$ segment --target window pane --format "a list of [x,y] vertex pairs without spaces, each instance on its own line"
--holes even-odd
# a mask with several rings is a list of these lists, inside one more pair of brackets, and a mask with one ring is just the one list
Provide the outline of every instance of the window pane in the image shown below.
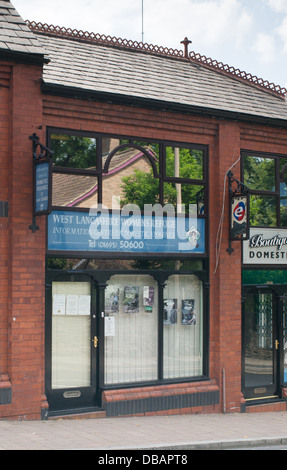
[[53,300],[52,319],[52,388],[81,387],[90,385],[90,369],[91,365],[90,358],[91,345],[90,316],[87,312],[80,311],[80,306],[77,313],[74,308],[74,304],[69,304],[69,298],[74,301],[71,297],[90,296],[90,283],[84,282],[52,282],[52,296]]
[[96,139],[88,137],[57,134],[55,133],[51,135],[51,150],[53,150],[53,162],[54,166],[69,168],[91,168],[95,169],[96,165]]
[[275,159],[264,158],[252,156],[244,156],[244,182],[251,190],[270,191],[276,191],[275,182]]
[[286,384],[287,380],[287,300],[286,295],[284,295],[283,300],[283,339],[284,359],[284,379],[283,379]]
[[274,271],[270,270],[242,270],[242,284],[253,284],[255,285],[268,284],[272,278],[273,284],[287,284],[287,271],[283,270],[278,270]]
[[52,202],[52,206],[73,207],[77,207],[90,208],[97,204],[98,200],[98,181],[97,177],[54,172],[53,175]]
[[182,148],[166,147],[166,177],[175,177],[193,179],[203,179],[203,151],[186,148]]
[[112,384],[137,382],[157,379],[158,347],[158,304],[157,283],[150,275],[115,275],[109,280],[105,295],[105,384]]
[[[191,213],[195,215],[204,215],[204,190],[203,186],[197,185],[186,184],[170,183],[164,183],[164,205],[168,204],[172,204],[177,212],[183,212],[187,214]],[[182,204],[184,207],[180,208]]]
[[203,327],[203,313],[202,282],[195,276],[174,275],[169,277],[164,292],[164,378],[178,378],[198,376],[202,375],[203,371],[202,361],[203,355],[203,341],[202,337]]
[[272,227],[277,226],[276,205],[276,198],[267,196],[260,196],[250,195],[250,226],[263,226],[265,227],[270,226]]
[[[125,147],[114,154],[110,162],[107,174],[103,174],[103,204],[109,208],[120,208],[127,204],[134,204],[144,211],[144,204],[154,204],[159,201],[159,180],[155,178],[151,164],[147,156],[141,151],[133,147]],[[149,147],[144,147],[152,156],[156,163],[156,158]]]
[[247,294],[245,303],[244,340],[244,348],[243,355],[245,374],[245,387],[256,387],[265,386],[273,383],[273,365],[274,357],[273,344],[274,340],[273,323],[273,294],[268,293],[264,294]]

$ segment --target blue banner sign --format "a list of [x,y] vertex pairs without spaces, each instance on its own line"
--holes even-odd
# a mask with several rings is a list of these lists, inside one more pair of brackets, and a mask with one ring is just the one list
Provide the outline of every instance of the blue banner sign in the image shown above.
[[35,164],[35,215],[47,214],[50,210],[50,206],[51,188],[50,188],[51,170],[50,172],[51,164],[49,160],[44,162],[38,163]]
[[53,211],[48,217],[48,252],[97,252],[156,253],[177,254],[181,253],[196,254],[205,254],[205,220],[182,216],[165,216],[134,214],[112,213],[107,212],[95,214],[77,211]]

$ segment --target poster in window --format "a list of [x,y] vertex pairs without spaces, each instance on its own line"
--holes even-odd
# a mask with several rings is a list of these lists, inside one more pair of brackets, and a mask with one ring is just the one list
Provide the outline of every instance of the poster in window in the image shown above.
[[146,312],[152,312],[153,307],[154,303],[154,287],[150,286],[144,286],[143,291],[143,304]]
[[137,286],[125,286],[124,289],[123,310],[126,313],[138,313],[139,311],[139,287]]
[[195,304],[195,300],[193,299],[184,299],[186,300],[182,300],[182,325],[195,325],[196,323]]
[[119,288],[112,286],[107,286],[105,294],[105,313],[108,314],[113,313],[118,313],[119,311],[119,292],[120,292]]
[[164,325],[172,325],[177,323],[177,299],[165,299],[164,302]]

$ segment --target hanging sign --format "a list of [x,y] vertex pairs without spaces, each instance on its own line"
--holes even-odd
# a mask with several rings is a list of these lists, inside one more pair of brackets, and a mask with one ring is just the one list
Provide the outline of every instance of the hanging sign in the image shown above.
[[51,194],[52,172],[52,159],[46,159],[48,160],[38,161],[34,160],[34,216],[49,214],[51,211]]
[[51,213],[52,203],[52,158],[53,152],[39,142],[39,138],[35,133],[28,138],[33,141],[33,205],[32,224],[28,227],[34,232],[40,228],[36,223],[36,216],[43,215],[47,215]]
[[230,234],[230,240],[239,240],[237,239],[243,240],[248,239],[249,235],[248,224],[248,195],[232,195],[230,199],[230,215],[231,219]]
[[[228,173],[229,189],[229,215],[230,219],[229,236],[229,241],[242,240],[247,240],[249,237],[249,188],[235,178],[230,170]],[[234,251],[230,247],[230,252]]]

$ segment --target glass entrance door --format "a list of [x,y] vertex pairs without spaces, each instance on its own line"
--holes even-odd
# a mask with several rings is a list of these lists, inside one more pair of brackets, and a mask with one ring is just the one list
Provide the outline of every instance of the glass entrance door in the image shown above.
[[243,324],[243,390],[245,399],[271,398],[278,394],[278,388],[279,340],[278,333],[279,309],[276,295],[270,288],[255,288],[253,289],[245,289],[244,293]]
[[96,293],[89,278],[76,274],[72,276],[61,276],[61,279],[54,278],[49,285],[47,320],[47,358],[49,358],[46,379],[47,397],[51,411],[92,407],[97,406],[97,357],[100,344],[98,335]]

